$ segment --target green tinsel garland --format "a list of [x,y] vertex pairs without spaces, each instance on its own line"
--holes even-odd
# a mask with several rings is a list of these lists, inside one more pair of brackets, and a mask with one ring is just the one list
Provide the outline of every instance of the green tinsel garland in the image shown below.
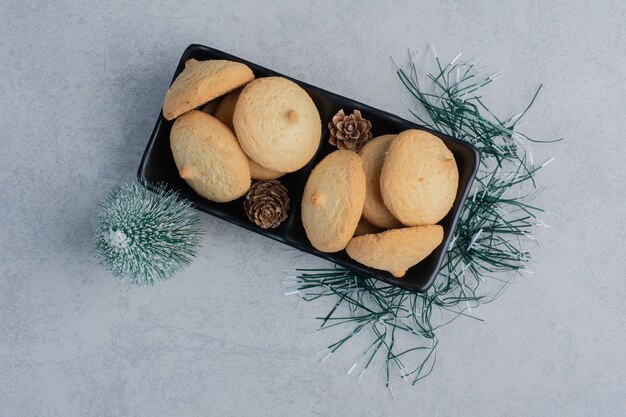
[[297,269],[288,294],[298,294],[308,301],[331,297],[335,300],[334,307],[320,319],[322,329],[337,326],[346,327],[346,335],[328,347],[327,357],[361,333],[370,338],[362,352],[348,372],[352,372],[361,365],[363,374],[380,354],[384,359],[387,388],[393,380],[402,379],[415,383],[430,374],[435,365],[438,341],[436,330],[461,315],[471,317],[471,309],[497,298],[506,288],[517,273],[526,272],[530,254],[524,248],[523,239],[532,238],[531,231],[535,225],[546,226],[537,216],[545,211],[528,203],[536,188],[534,174],[549,162],[536,166],[525,143],[536,142],[517,131],[516,126],[532,105],[540,90],[541,85],[524,111],[506,120],[499,119],[484,103],[478,91],[500,76],[479,77],[473,63],[457,63],[460,54],[448,64],[443,67],[433,48],[435,70],[426,74],[427,83],[420,79],[413,60],[407,70],[397,68],[397,74],[426,117],[411,109],[412,114],[425,126],[471,143],[479,149],[482,156],[480,169],[471,194],[462,211],[462,215],[442,268],[433,286],[426,293],[415,293],[382,283],[373,278],[356,274],[342,268],[314,270]]

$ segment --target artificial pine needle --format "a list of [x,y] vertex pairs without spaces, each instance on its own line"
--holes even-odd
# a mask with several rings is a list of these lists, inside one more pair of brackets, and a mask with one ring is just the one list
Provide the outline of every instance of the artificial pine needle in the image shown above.
[[[534,140],[516,131],[516,126],[532,107],[542,87],[538,87],[530,102],[522,112],[506,120],[499,118],[486,104],[478,92],[499,77],[498,73],[482,78],[472,63],[457,63],[460,54],[444,67],[435,54],[436,71],[423,74],[428,83],[421,82],[414,60],[406,70],[397,67],[397,74],[401,82],[416,101],[417,107],[408,111],[424,126],[471,143],[479,149],[482,159],[472,193],[462,209],[461,217],[442,267],[432,287],[426,293],[416,293],[383,283],[371,277],[359,275],[339,267],[324,269],[297,269],[296,288],[306,302],[330,296],[337,300],[327,314],[321,317],[321,328],[344,326],[348,329],[346,336],[328,346],[331,354],[359,334],[369,334],[372,338],[348,374],[365,358],[363,373],[382,351],[387,388],[393,380],[403,379],[415,384],[433,371],[436,363],[436,350],[439,342],[435,331],[461,316],[478,319],[471,314],[471,309],[497,299],[512,282],[515,275],[525,271],[531,255],[524,247],[524,240],[532,237],[533,227],[540,222],[536,219],[544,210],[526,202],[535,195],[536,187],[534,175],[546,165],[535,166],[524,142],[552,142]],[[419,116],[420,111],[426,113],[427,117]],[[412,361],[410,369],[404,364]],[[398,372],[398,379],[391,374]]]

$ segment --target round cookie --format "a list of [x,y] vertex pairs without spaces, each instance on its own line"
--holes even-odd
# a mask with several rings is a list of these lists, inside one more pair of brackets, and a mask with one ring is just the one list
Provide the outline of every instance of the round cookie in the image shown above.
[[172,127],[170,135],[170,145],[179,174],[198,194],[212,201],[219,202],[231,201],[240,197],[246,193],[251,184],[250,173],[246,156],[240,147],[232,131],[212,116],[200,111],[193,110],[179,117]]
[[[381,232],[385,230],[375,226],[362,217],[359,221],[356,229],[353,236],[359,236],[369,234],[373,234]],[[367,199],[367,194],[366,197]]]
[[198,61],[194,59],[190,59],[185,62],[185,68],[173,82],[166,95],[163,106],[163,115],[168,120],[172,120],[180,115],[189,111],[253,80],[254,76],[251,69],[244,64],[226,60],[216,60]]
[[232,130],[234,131],[233,120],[233,116],[236,104],[240,94],[242,90],[238,89],[231,92],[222,98],[215,112],[215,117]]
[[263,180],[267,180],[280,178],[282,176],[286,174],[271,170],[260,165],[253,160],[251,158],[247,157],[249,165],[250,173],[252,179]]
[[388,271],[395,277],[399,278],[403,276],[410,267],[417,264],[429,255],[443,241],[443,228],[438,225],[426,225],[390,230],[376,234],[369,234],[353,238],[345,248],[350,257],[360,263],[373,268]]
[[388,209],[399,221],[408,226],[413,226],[437,223],[447,214],[452,206],[456,196],[459,176],[456,162],[452,153],[439,138],[425,131],[412,129],[401,132],[389,147],[381,172],[380,183],[382,197],[385,205]]
[[389,211],[384,204],[381,194],[380,187],[380,175],[387,151],[389,146],[395,139],[398,136],[389,134],[377,137],[365,143],[359,153],[363,160],[363,167],[366,177],[366,196],[363,211],[363,217],[372,224],[381,228],[388,229],[401,227],[402,225]]
[[215,117],[215,114],[219,105],[221,101],[221,96],[210,101],[202,106],[201,111]]
[[[233,117],[234,111],[238,98],[241,93],[240,88],[226,95],[219,104],[215,112],[215,117],[228,127],[234,132],[233,121]],[[284,173],[271,170],[260,165],[250,158],[248,157],[251,178],[254,179],[263,180],[276,179],[284,175]]]
[[246,86],[238,99],[233,117],[233,122],[237,136],[244,151],[248,156],[262,166],[277,172],[292,172],[301,168],[311,160],[319,147],[321,134],[321,122],[318,110],[306,91],[290,80],[280,77],[268,77],[255,80]]
[[302,212],[302,220],[307,236],[314,247],[323,252],[336,252],[344,249],[354,234],[361,215],[365,196],[365,175],[362,168],[362,160],[355,152],[344,150],[337,150],[326,156],[312,171],[305,186],[301,204]]

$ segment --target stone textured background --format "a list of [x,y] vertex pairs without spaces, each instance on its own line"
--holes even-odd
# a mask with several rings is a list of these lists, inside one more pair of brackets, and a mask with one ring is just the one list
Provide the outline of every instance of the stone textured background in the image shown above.
[[[1,0],[0,5],[0,168],[0,416],[350,416],[354,415],[619,416],[626,409],[625,218],[624,144],[626,97],[626,9],[622,1],[383,2],[241,2],[71,1],[40,2]],[[374,370],[360,381],[346,373],[363,346],[357,343],[322,364],[316,354],[332,339],[316,332],[315,316],[324,312],[326,307],[283,296],[281,268],[324,266],[325,262],[203,214],[204,252],[183,276],[152,289],[127,290],[96,263],[91,245],[91,220],[98,200],[112,185],[132,180],[180,54],[189,43],[201,43],[221,49],[321,87],[407,117],[410,99],[396,78],[390,56],[402,62],[408,48],[422,51],[431,42],[443,57],[480,57],[484,71],[502,71],[505,76],[489,89],[488,102],[508,116],[521,109],[541,81],[546,86],[523,131],[538,138],[565,137],[564,143],[534,147],[535,161],[557,158],[537,179],[545,189],[536,203],[558,214],[534,251],[533,274],[518,280],[499,300],[476,311],[486,321],[460,320],[442,330],[438,364],[435,373],[394,402],[381,387],[382,375]]]

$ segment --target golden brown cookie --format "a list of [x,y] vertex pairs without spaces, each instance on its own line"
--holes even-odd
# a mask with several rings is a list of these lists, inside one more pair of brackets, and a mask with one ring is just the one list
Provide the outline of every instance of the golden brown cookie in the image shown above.
[[235,107],[240,94],[241,94],[242,89],[237,89],[224,96],[217,107],[215,114],[215,117],[227,126],[234,131],[233,120],[233,116]]
[[380,183],[382,197],[385,205],[393,215],[405,225],[412,226],[438,223],[447,214],[452,206],[456,196],[459,176],[456,162],[452,153],[439,138],[425,131],[412,129],[401,132],[389,147],[381,173]]
[[260,165],[253,160],[247,156],[249,165],[250,173],[252,179],[265,180],[276,179],[286,174],[271,170]]
[[359,236],[369,234],[373,234],[381,232],[385,230],[375,226],[362,217],[359,221],[356,229],[353,236]]
[[443,241],[443,228],[437,224],[390,230],[376,234],[369,234],[353,238],[345,248],[350,257],[360,263],[373,268],[388,271],[395,277],[399,278],[403,276],[410,267],[417,264],[429,255]]
[[221,202],[231,201],[244,195],[251,186],[250,173],[246,155],[241,149],[236,138],[230,129],[213,117],[201,111],[193,110],[179,117],[172,127],[170,135],[170,144],[176,165],[182,178],[200,195],[212,201]]
[[314,247],[323,252],[336,252],[344,249],[354,234],[361,215],[365,196],[365,175],[363,171],[361,158],[355,152],[344,150],[337,150],[326,156],[312,171],[306,183],[302,199],[302,220],[307,236]]
[[314,103],[305,90],[290,80],[280,77],[268,77],[255,80],[247,85],[240,95],[236,105],[233,120],[236,134],[243,149],[249,157],[262,166],[277,172],[292,172],[301,168],[309,162],[315,154],[320,143],[321,131],[320,115]]
[[363,217],[374,225],[385,229],[389,229],[401,227],[402,225],[389,211],[384,204],[381,194],[380,187],[380,175],[387,150],[389,146],[397,136],[389,134],[374,138],[364,144],[359,153],[363,160],[363,167],[366,177],[366,197],[363,210]]
[[[241,89],[237,89],[223,97],[215,112],[215,117],[228,127],[234,132],[233,119],[234,110],[239,96],[241,93]],[[285,174],[283,173],[268,169],[260,165],[250,158],[248,158],[250,169],[251,178],[262,180],[276,179]]]
[[163,106],[163,115],[168,120],[172,120],[180,115],[231,91],[245,84],[254,79],[253,71],[244,64],[226,60],[216,60],[198,61],[194,59],[188,59],[185,64],[185,68],[174,81],[166,95]]
[[202,111],[215,117],[215,114],[219,105],[221,101],[221,96],[210,101],[202,106],[201,111]]

